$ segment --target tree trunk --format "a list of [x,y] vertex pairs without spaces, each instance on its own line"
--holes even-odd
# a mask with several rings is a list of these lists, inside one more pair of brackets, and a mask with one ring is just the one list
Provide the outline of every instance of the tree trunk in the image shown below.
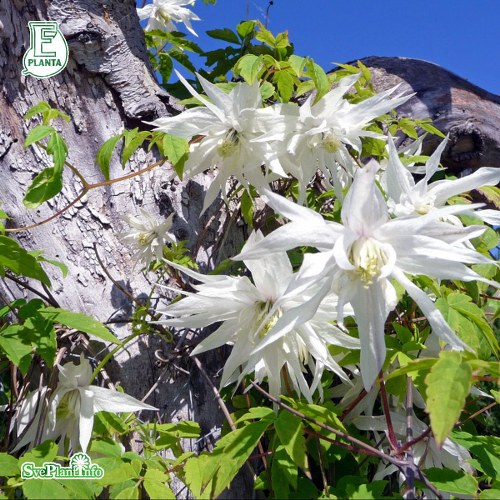
[[[483,166],[500,167],[500,96],[493,94],[474,85],[462,78],[434,64],[425,61],[406,58],[386,57],[371,57],[361,60],[372,71],[372,79],[375,89],[379,91],[389,88],[397,84],[401,85],[399,91],[415,93],[414,97],[398,108],[398,115],[420,119],[431,118],[435,126],[444,133],[449,135],[449,143],[442,156],[444,166],[456,172],[465,170],[469,172]],[[429,155],[437,146],[441,139],[435,136],[428,136],[424,142],[424,152]]]
[[[57,119],[57,127],[67,142],[69,151],[68,161],[77,167],[87,180],[93,182],[104,180],[94,161],[98,146],[125,128],[140,126],[143,121],[178,112],[180,108],[156,83],[149,64],[143,34],[133,0],[72,0],[34,1],[2,0],[0,7],[0,88],[0,166],[3,184],[1,194],[2,208],[11,216],[7,228],[25,227],[45,219],[69,204],[80,193],[81,185],[71,172],[66,172],[63,192],[34,212],[23,207],[22,199],[34,176],[49,164],[46,152],[37,147],[24,150],[23,144],[29,129],[38,124],[37,118],[28,123],[22,117],[29,108],[43,100],[71,116],[71,124]],[[120,218],[126,214],[137,214],[142,207],[160,220],[175,211],[173,233],[180,240],[188,240],[190,248],[199,247],[195,257],[202,270],[212,266],[212,250],[218,241],[225,214],[223,207],[215,207],[200,218],[204,194],[211,176],[201,176],[188,182],[175,181],[171,166],[162,166],[138,177],[89,192],[79,203],[51,222],[16,234],[19,240],[26,249],[43,249],[47,258],[63,261],[69,267],[69,276],[64,280],[58,272],[48,269],[53,284],[52,295],[61,307],[90,314],[107,324],[120,339],[130,334],[130,325],[122,320],[129,320],[135,304],[120,288],[126,289],[137,299],[145,298],[152,284],[136,269],[130,255],[118,238],[119,232],[129,228]],[[189,419],[200,423],[204,440],[192,445],[193,451],[200,451],[218,438],[223,420],[211,387],[186,356],[175,359],[175,363],[182,371],[160,361],[181,344],[179,338],[168,344],[158,336],[145,334],[116,357],[119,367],[114,374],[128,393],[140,399],[157,383],[157,387],[146,401],[160,409],[159,416],[165,423]],[[29,45],[29,20],[57,20],[69,46],[70,56],[67,68],[55,77],[44,79],[21,75],[21,60]],[[114,178],[145,167],[157,160],[152,154],[140,150],[132,159],[124,173],[115,154],[109,175]],[[243,228],[233,224],[221,255],[235,255],[243,241]],[[219,351],[201,357],[206,370],[217,386],[216,373],[223,364],[223,354]],[[5,278],[0,286],[10,298],[19,297],[27,291]],[[106,275],[107,271],[120,286],[115,286]],[[105,267],[100,265],[94,246]],[[211,217],[217,209],[217,219]],[[240,482],[238,489],[245,491]]]

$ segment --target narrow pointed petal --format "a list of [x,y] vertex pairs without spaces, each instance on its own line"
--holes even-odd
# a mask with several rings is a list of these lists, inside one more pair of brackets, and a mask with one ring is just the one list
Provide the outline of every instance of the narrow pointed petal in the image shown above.
[[363,168],[357,170],[353,183],[345,199],[341,214],[343,223],[359,235],[369,236],[373,230],[384,223],[388,220],[388,213],[387,206],[382,195],[375,182],[375,176],[378,170],[379,166],[376,162],[371,161]]
[[384,328],[386,319],[389,312],[385,298],[385,293],[380,282],[376,282],[366,288],[358,284],[357,291],[351,300],[359,330],[361,346],[361,373],[364,387],[366,391],[369,391],[375,382],[384,363],[386,355],[385,336]]
[[85,392],[92,395],[93,409],[94,412],[105,411],[116,413],[123,412],[131,412],[145,410],[158,411],[158,409],[148,404],[142,402],[129,395],[105,388],[94,386],[88,386]]
[[403,194],[409,194],[414,187],[415,183],[411,174],[407,168],[402,164],[392,138],[390,135],[388,141],[389,160],[386,171],[385,179],[387,187],[387,195],[398,203]]
[[442,340],[446,342],[456,350],[470,349],[454,332],[448,324],[440,312],[424,291],[419,288],[408,279],[402,271],[395,269],[393,273],[394,278],[402,285],[417,304],[429,322],[434,333]]
[[79,443],[84,454],[87,450],[88,445],[90,441],[93,427],[94,415],[94,395],[92,390],[89,390],[95,388],[86,387],[88,388],[79,388],[80,398],[79,425]]
[[455,180],[445,180],[432,183],[429,187],[429,193],[432,193],[435,197],[435,202],[437,206],[444,204],[449,198],[464,192],[468,192],[472,190],[486,185],[490,186],[491,185],[495,186],[500,183],[500,168],[496,167],[482,167],[472,174]]

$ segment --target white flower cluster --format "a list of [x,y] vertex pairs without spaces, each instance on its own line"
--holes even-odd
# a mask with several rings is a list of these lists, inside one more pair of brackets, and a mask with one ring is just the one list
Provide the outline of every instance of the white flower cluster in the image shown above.
[[[358,327],[361,352],[360,372],[366,391],[372,387],[386,359],[385,322],[398,303],[395,282],[402,286],[427,318],[434,334],[453,349],[462,350],[468,348],[449,326],[429,296],[412,281],[411,276],[426,275],[434,278],[468,281],[478,280],[499,287],[472,270],[466,265],[491,263],[490,259],[475,250],[470,241],[484,232],[487,226],[463,226],[456,215],[473,213],[487,221],[498,221],[498,214],[491,211],[473,211],[481,205],[445,204],[450,197],[486,185],[496,185],[500,180],[500,168],[483,168],[466,178],[429,182],[438,168],[445,141],[426,163],[424,176],[418,183],[400,159],[391,138],[365,130],[372,119],[393,109],[411,97],[397,94],[394,88],[356,104],[351,103],[343,97],[359,78],[356,74],[342,79],[337,87],[314,104],[311,96],[302,105],[278,104],[263,108],[258,84],[237,83],[229,95],[200,76],[199,80],[208,98],[203,97],[180,76],[187,88],[204,106],[187,110],[175,117],[161,118],[152,123],[161,131],[187,138],[197,137],[185,167],[185,176],[190,177],[207,169],[217,169],[218,175],[208,192],[204,207],[210,205],[220,190],[224,197],[226,180],[233,175],[245,188],[252,184],[270,208],[290,221],[264,238],[259,232],[253,234],[236,259],[243,260],[254,281],[245,277],[205,276],[183,269],[185,273],[202,283],[184,299],[165,308],[165,324],[185,328],[198,328],[222,322],[218,329],[195,350],[195,354],[227,343],[234,346],[224,370],[222,385],[241,379],[253,371],[258,381],[267,376],[272,394],[279,395],[285,382],[310,400],[315,389],[320,389],[321,372],[326,367],[345,380],[344,373],[328,350],[330,344],[356,349],[356,341],[342,331],[344,316],[353,314]],[[342,206],[340,223],[325,220],[322,215],[272,192],[268,184],[275,178],[291,176],[298,180],[300,200],[304,199],[307,186],[318,169],[330,180],[339,198],[348,189]],[[352,160],[351,151],[360,152],[363,136],[387,140],[388,156],[383,169],[374,159],[363,165]],[[293,273],[285,251],[304,246],[314,247],[318,252],[306,254],[299,272]],[[303,373],[307,365],[313,377],[309,385]],[[419,150],[419,141],[410,150]]]
[[196,0],[153,0],[153,2],[137,9],[137,12],[140,20],[148,20],[146,27],[146,31],[158,30],[173,31],[177,31],[175,23],[183,23],[186,27],[193,35],[198,36],[192,27],[191,20],[201,20],[196,14],[184,6],[193,6]]

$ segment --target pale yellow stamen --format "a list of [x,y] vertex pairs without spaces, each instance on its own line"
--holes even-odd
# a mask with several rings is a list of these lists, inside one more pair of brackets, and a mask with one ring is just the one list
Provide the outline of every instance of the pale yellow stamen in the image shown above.
[[224,138],[220,140],[217,147],[217,151],[220,156],[224,158],[231,156],[236,153],[239,147],[239,139],[238,134],[236,130],[233,129],[228,132]]
[[352,245],[350,251],[350,262],[356,267],[356,271],[364,284],[367,287],[373,283],[376,277],[378,277],[381,273],[382,268],[387,264],[388,260],[387,256],[380,244],[375,239],[362,237],[355,241]]
[[325,134],[322,140],[321,144],[324,149],[329,153],[335,153],[339,151],[341,145],[341,141],[336,137],[332,134]]

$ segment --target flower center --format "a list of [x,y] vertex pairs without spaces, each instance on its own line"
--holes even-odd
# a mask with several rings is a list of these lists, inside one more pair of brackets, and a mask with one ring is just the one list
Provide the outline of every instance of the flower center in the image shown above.
[[[265,338],[272,329],[276,324],[278,320],[282,314],[281,310],[278,309],[271,317],[261,329],[258,334],[259,338]],[[273,306],[273,303],[269,301],[265,302],[261,302],[257,304],[257,310],[259,311],[257,317],[257,326],[259,326],[266,317]]]
[[164,7],[159,7],[158,10],[158,14],[161,19],[167,24],[171,21],[171,17],[168,8]]
[[67,417],[72,417],[79,416],[80,408],[80,394],[78,390],[72,390],[65,394],[57,407],[56,414],[56,419],[58,420]]
[[238,150],[239,144],[239,140],[238,133],[235,129],[230,129],[227,133],[225,137],[218,142],[217,151],[220,156],[224,158],[231,156]]
[[153,231],[149,232],[143,232],[138,234],[137,239],[140,245],[144,247],[149,246],[156,236],[156,233]]
[[339,151],[341,145],[341,141],[334,135],[332,133],[328,133],[323,135],[323,138],[321,144],[324,149],[329,153],[335,153]]
[[352,264],[356,267],[356,271],[359,275],[361,280],[364,284],[367,287],[372,284],[375,278],[381,274],[381,270],[387,263],[389,259],[380,244],[375,239],[363,237],[357,240],[352,244],[349,257]]

